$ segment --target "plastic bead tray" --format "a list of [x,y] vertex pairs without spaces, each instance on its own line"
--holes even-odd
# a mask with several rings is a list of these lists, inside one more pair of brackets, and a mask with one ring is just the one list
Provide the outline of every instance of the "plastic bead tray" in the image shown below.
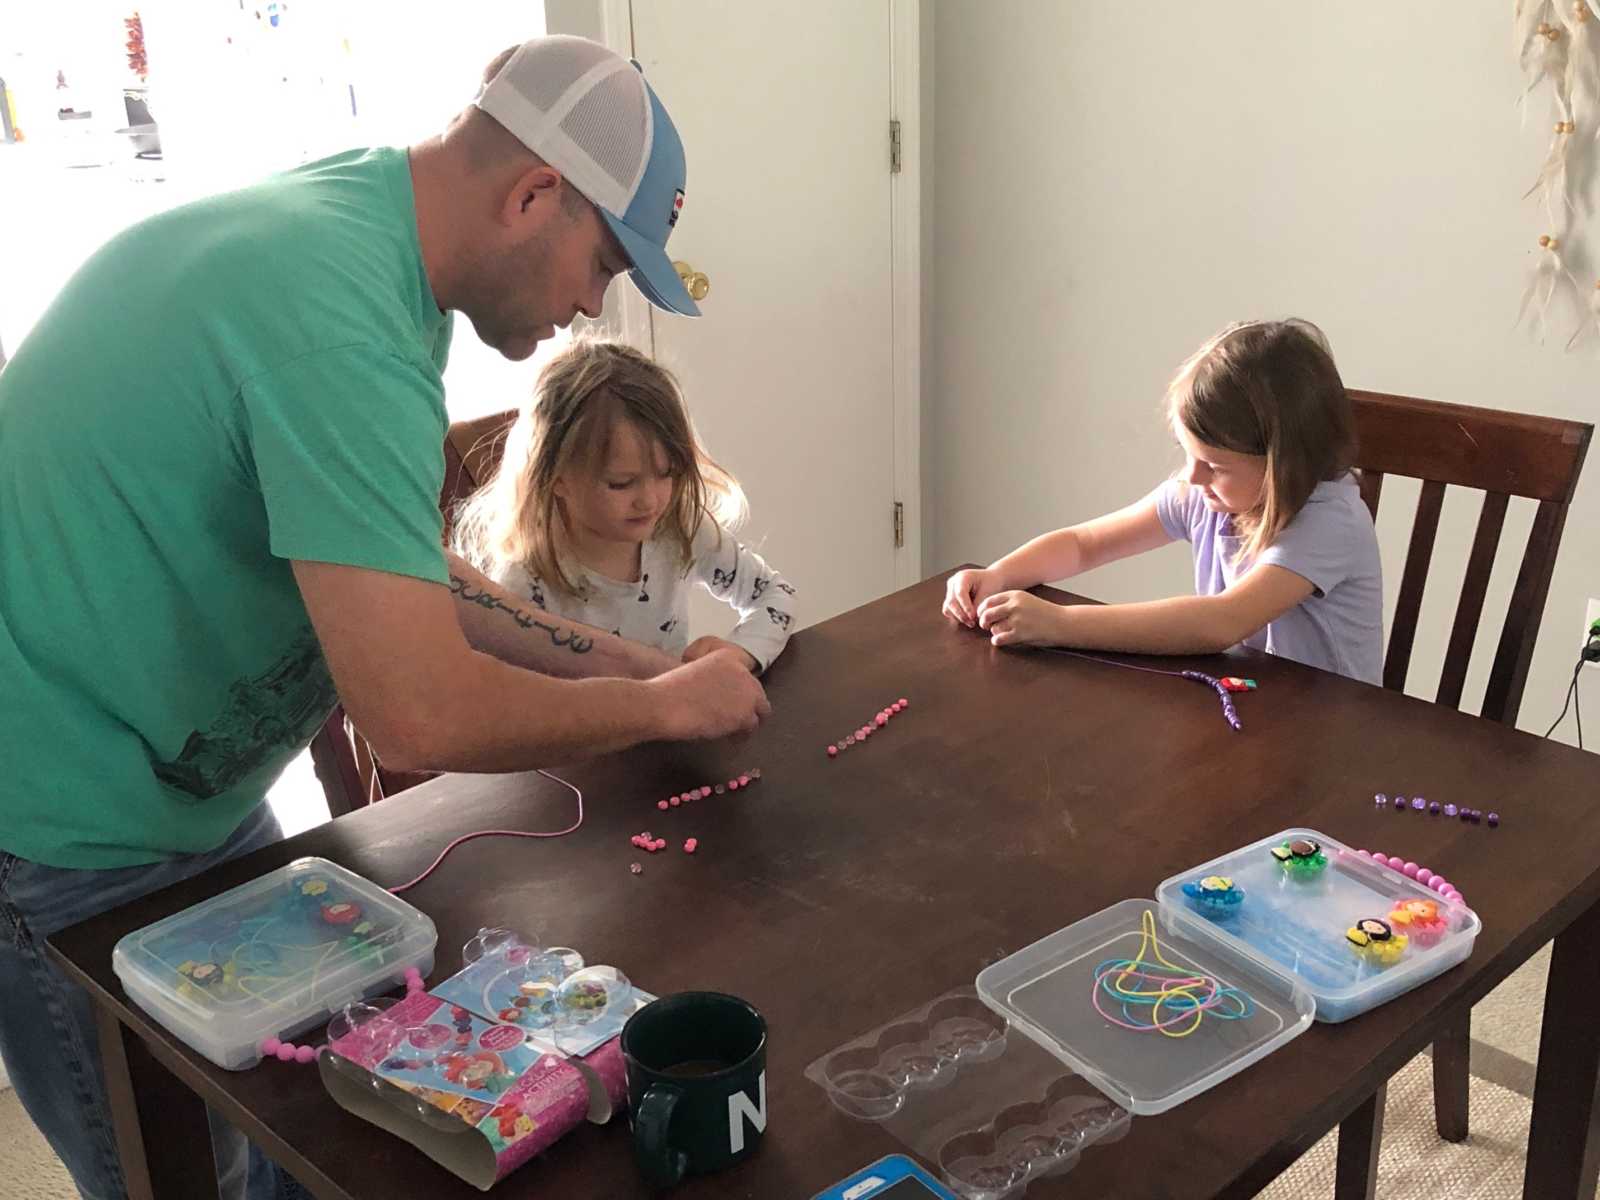
[[950,992],[817,1059],[805,1071],[839,1110],[852,1118],[880,1123],[901,1142],[935,1164],[946,1185],[968,1200],[998,1200],[1023,1194],[1031,1180],[1070,1171],[1085,1147],[1125,1135],[1131,1117],[1079,1076],[1025,1038],[1014,1036],[1003,1018],[984,1004],[971,987]]

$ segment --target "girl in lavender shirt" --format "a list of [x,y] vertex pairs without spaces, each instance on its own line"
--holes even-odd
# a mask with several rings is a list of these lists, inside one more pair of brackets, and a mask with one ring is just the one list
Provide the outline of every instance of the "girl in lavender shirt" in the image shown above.
[[[1351,406],[1322,332],[1307,321],[1242,322],[1220,331],[1183,364],[1168,389],[1166,407],[1173,431],[1188,460],[1183,471],[1128,508],[1036,538],[984,569],[960,571],[950,579],[943,611],[960,624],[986,630],[995,646],[1060,646],[1161,654],[1211,653],[1245,645],[1376,685],[1381,678],[1382,588],[1380,559],[1373,525],[1350,470],[1355,444]],[[1197,595],[1115,606],[1057,605],[1021,590],[1154,549],[1178,538],[1192,543]]]

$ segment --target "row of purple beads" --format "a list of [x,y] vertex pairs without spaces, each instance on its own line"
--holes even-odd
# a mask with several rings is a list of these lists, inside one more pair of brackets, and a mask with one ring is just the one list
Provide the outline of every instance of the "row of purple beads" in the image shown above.
[[1458,817],[1462,822],[1474,823],[1485,822],[1491,827],[1498,827],[1501,817],[1495,812],[1484,813],[1481,809],[1460,808],[1451,802],[1443,805],[1436,801],[1430,802],[1420,796],[1414,797],[1408,801],[1404,796],[1397,795],[1391,800],[1385,793],[1376,793],[1374,797],[1375,807],[1386,807],[1391,804],[1397,810],[1403,810],[1408,807],[1417,811],[1426,811],[1435,816]]

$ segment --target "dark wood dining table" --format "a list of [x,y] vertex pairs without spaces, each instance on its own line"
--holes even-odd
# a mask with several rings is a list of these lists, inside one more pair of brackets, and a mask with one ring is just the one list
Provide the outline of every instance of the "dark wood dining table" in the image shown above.
[[[1001,650],[940,616],[941,576],[799,632],[766,679],[774,714],[758,733],[740,741],[647,747],[558,771],[584,791],[583,827],[557,840],[483,838],[462,846],[406,897],[438,925],[435,982],[459,968],[462,944],[481,926],[510,926],[619,968],[651,992],[716,989],[749,999],[770,1022],[767,1132],[759,1153],[737,1167],[684,1182],[682,1197],[804,1198],[900,1146],[880,1127],[842,1115],[802,1070],[825,1052],[959,985],[1014,950],[1238,845],[1298,825],[1447,871],[1484,923],[1471,958],[1437,979],[1343,1025],[1320,1024],[1201,1097],[1158,1116],[1135,1118],[1126,1139],[1087,1150],[1071,1173],[1035,1181],[1027,1197],[1207,1198],[1253,1196],[1376,1091],[1439,1032],[1554,937],[1527,1170],[1527,1196],[1558,1200],[1594,1197],[1600,977],[1600,764],[1592,754],[1280,659],[1250,654],[1165,664],[1254,677],[1260,689],[1237,698],[1242,732],[1225,724],[1216,695],[1196,683],[1045,653]],[[272,1061],[239,1073],[213,1067],[131,1003],[111,968],[119,937],[303,855],[324,856],[388,887],[416,876],[452,837],[482,828],[557,830],[573,820],[574,796],[534,774],[442,777],[57,934],[52,954],[96,999],[120,1146],[134,1197],[213,1196],[202,1101],[222,1113],[322,1200],[438,1200],[476,1193],[419,1152],[335,1105],[312,1068]],[[626,1120],[580,1128],[494,1189],[501,1196],[626,1197],[652,1194],[633,1164]],[[1374,806],[1374,792],[1416,794],[1502,814],[1500,828]],[[759,765],[758,785],[661,813],[658,798]],[[911,705],[871,742],[829,759],[824,748],[901,696]],[[643,856],[628,839],[645,828],[669,840],[669,852]]]

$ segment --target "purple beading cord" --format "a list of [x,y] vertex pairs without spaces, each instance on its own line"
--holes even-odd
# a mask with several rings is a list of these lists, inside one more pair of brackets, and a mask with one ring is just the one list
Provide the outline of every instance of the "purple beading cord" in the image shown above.
[[1071,656],[1108,666],[1186,679],[1207,684],[1218,694],[1226,720],[1235,731],[1242,731],[1242,725],[1229,691],[1218,678],[1193,670],[1176,671],[1143,666],[1100,657],[1079,651],[1054,647],[1044,647],[1052,652]]

